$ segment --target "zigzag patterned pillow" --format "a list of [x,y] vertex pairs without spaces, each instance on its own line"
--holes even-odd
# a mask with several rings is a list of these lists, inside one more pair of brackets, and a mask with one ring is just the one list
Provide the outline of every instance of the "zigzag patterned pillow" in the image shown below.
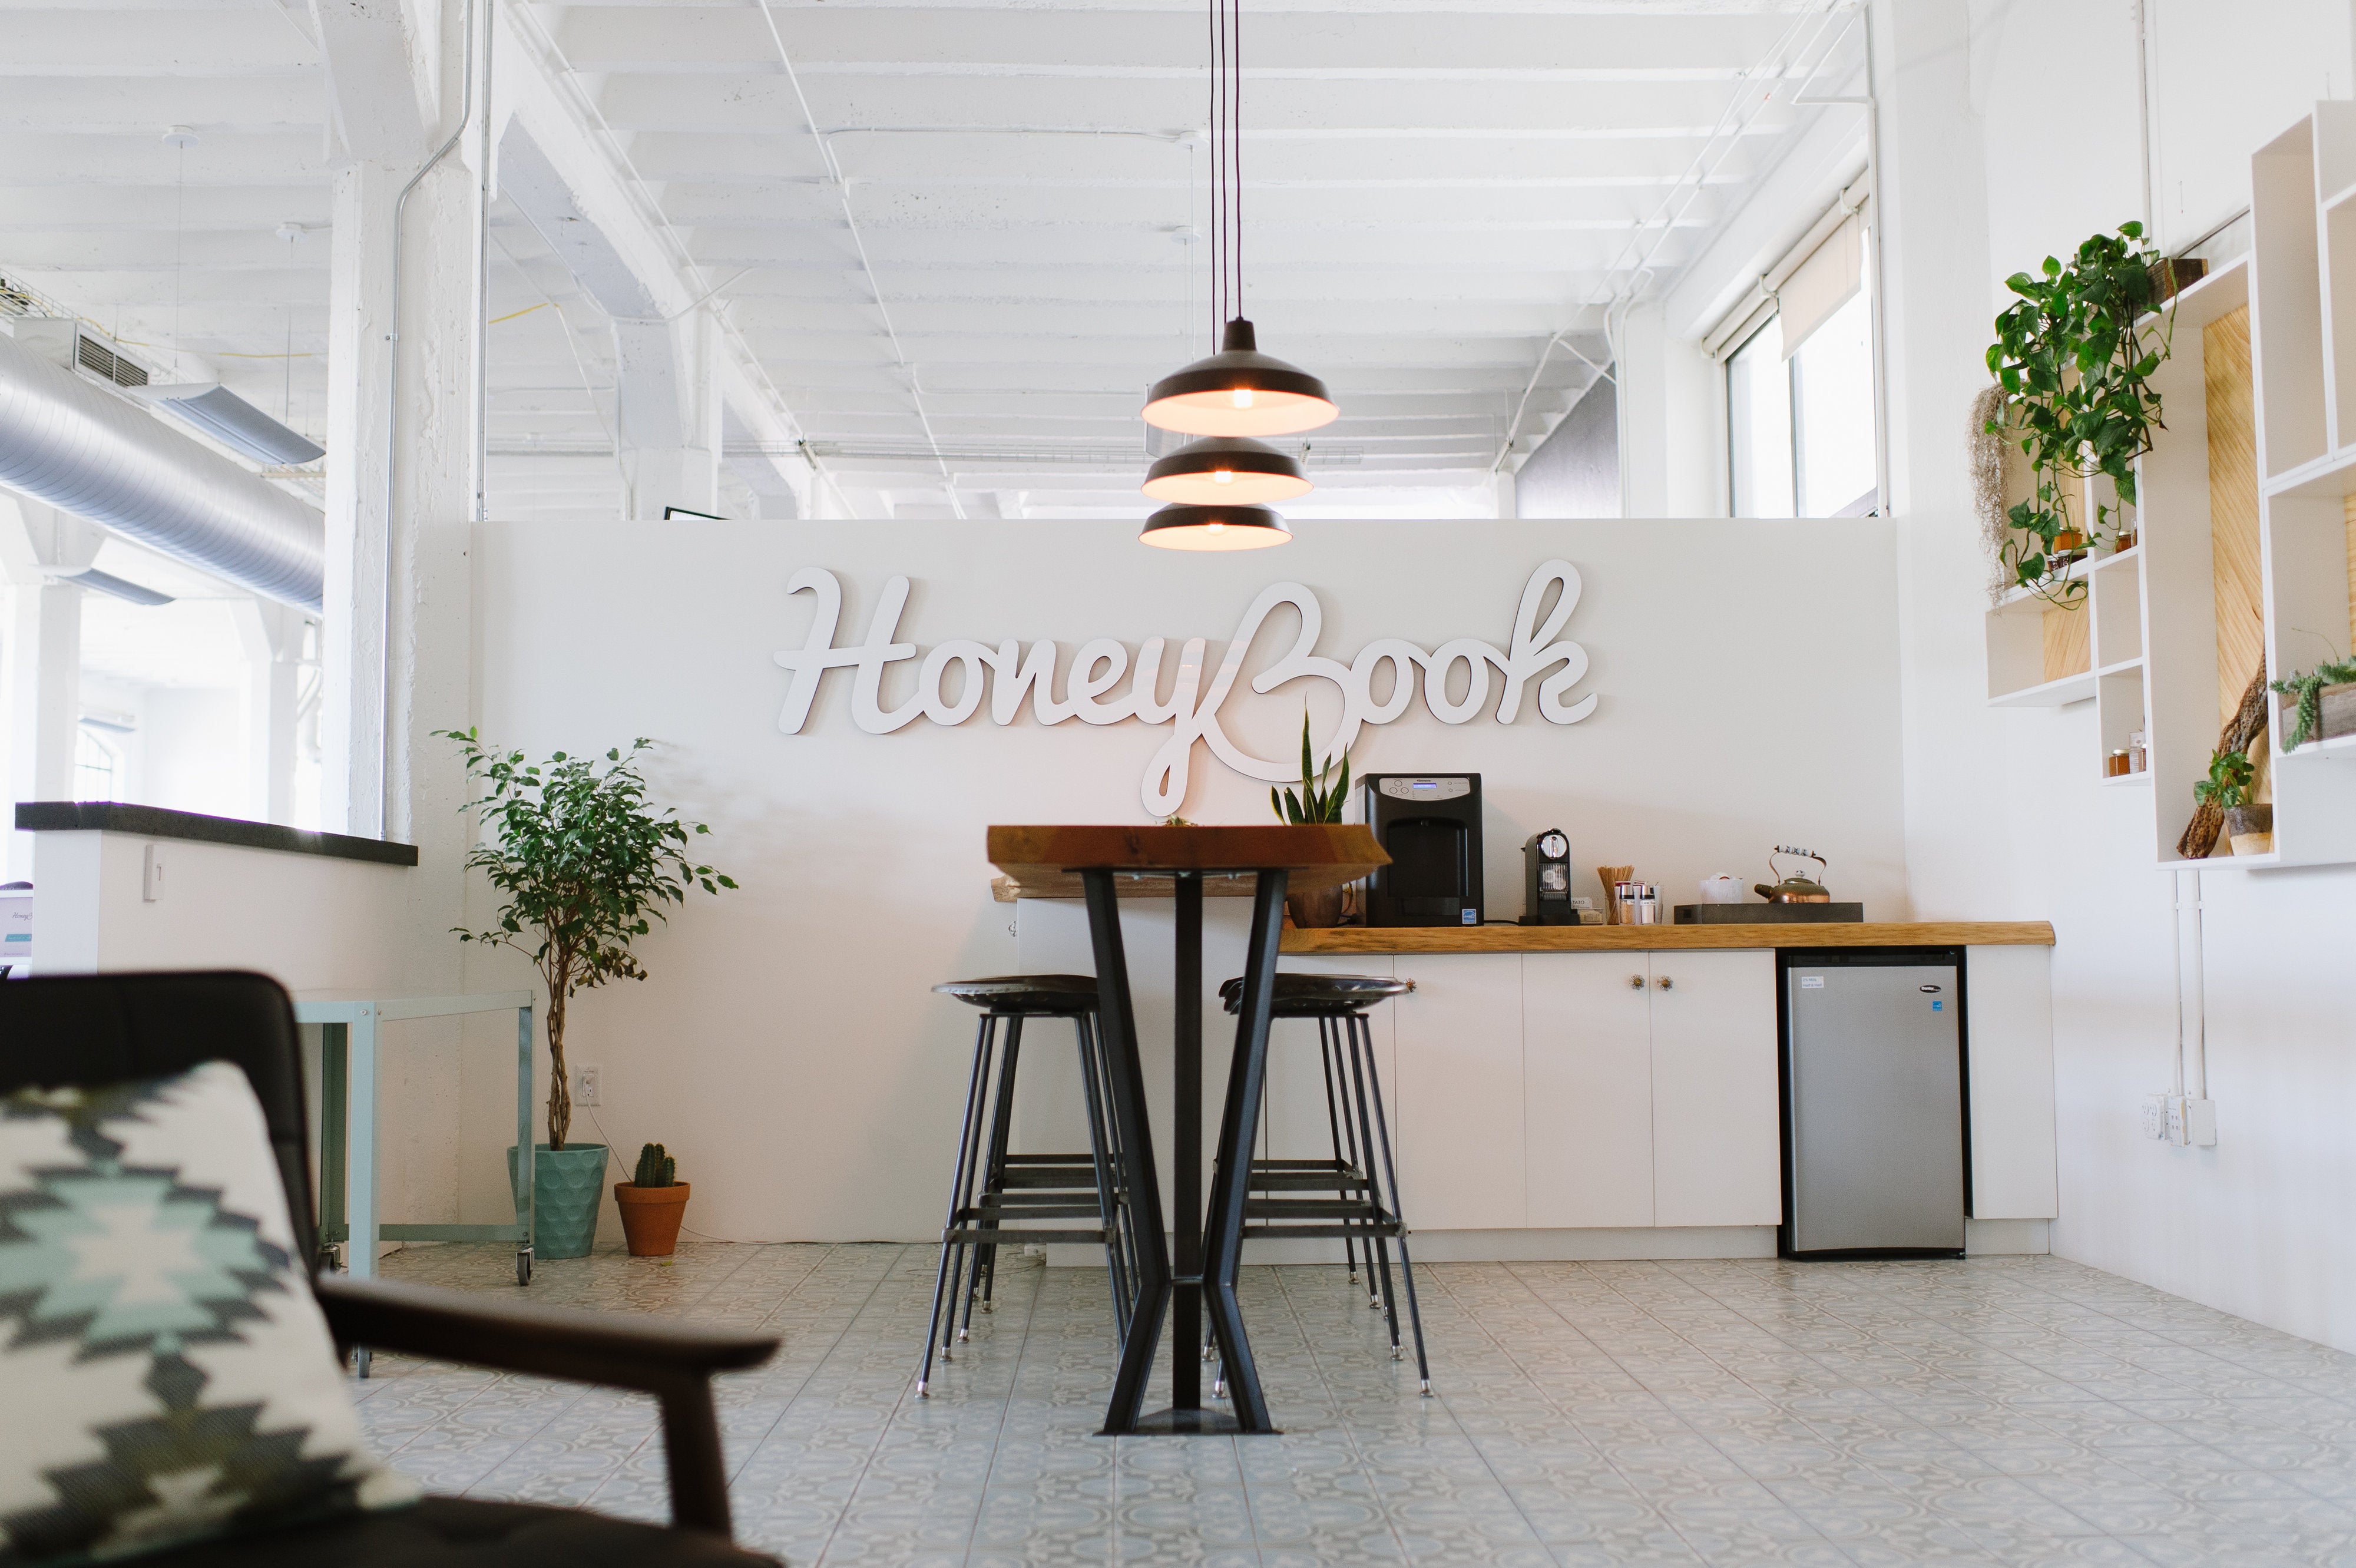
[[414,1501],[416,1487],[368,1456],[327,1326],[306,1284],[262,1111],[240,1069],[214,1061],[176,1077],[85,1090],[28,1090],[0,1099],[0,1568],[118,1558],[204,1537]]

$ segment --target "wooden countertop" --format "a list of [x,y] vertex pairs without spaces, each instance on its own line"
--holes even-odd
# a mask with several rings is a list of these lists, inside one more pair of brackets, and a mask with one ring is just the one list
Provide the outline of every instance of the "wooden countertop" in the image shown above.
[[1505,923],[1473,928],[1434,927],[1285,929],[1280,950],[1287,953],[1477,953],[1907,946],[2054,945],[2054,931],[2048,921],[2014,922],[1813,923],[1527,927]]
[[988,858],[1003,875],[994,892],[1001,902],[1015,897],[1076,897],[1081,893],[1078,870],[1107,867],[1119,874],[1115,889],[1128,896],[1168,896],[1177,871],[1203,874],[1206,893],[1224,896],[1248,891],[1252,870],[1282,868],[1288,872],[1290,891],[1308,891],[1356,882],[1390,860],[1364,825],[1141,826],[1095,825],[991,825],[987,832]]

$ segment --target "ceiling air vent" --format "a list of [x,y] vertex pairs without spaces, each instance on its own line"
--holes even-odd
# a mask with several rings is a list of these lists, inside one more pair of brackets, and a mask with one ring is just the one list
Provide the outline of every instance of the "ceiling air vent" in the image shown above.
[[144,387],[149,382],[148,372],[142,367],[119,355],[86,334],[77,334],[76,360],[83,368],[122,387]]

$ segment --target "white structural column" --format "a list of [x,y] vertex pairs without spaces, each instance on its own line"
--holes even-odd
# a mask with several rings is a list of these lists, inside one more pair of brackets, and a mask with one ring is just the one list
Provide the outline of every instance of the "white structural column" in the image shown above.
[[617,319],[614,323],[618,374],[617,423],[630,482],[630,510],[635,519],[659,521],[669,507],[716,516],[722,439],[721,404],[714,368],[716,338],[709,315],[698,309],[675,321]]
[[255,820],[286,823],[294,819],[299,664],[306,621],[301,614],[285,606],[250,597],[231,606],[247,664],[242,703],[248,783],[247,813]]
[[[463,140],[411,195],[403,221],[400,342],[391,342],[392,209],[412,170],[365,160],[337,171],[330,295],[330,463],[323,725],[323,817],[330,830],[405,838],[422,815],[439,817],[440,806],[419,807],[414,763],[422,747],[443,748],[426,731],[465,725],[469,604],[466,547],[475,488],[474,377],[481,334],[476,282],[477,209],[471,147]],[[387,464],[391,464],[391,509],[387,512]],[[390,373],[398,357],[398,395]]]
[[74,798],[73,766],[79,734],[82,589],[59,577],[86,569],[93,561],[102,537],[97,530],[68,514],[0,491],[0,572],[5,578],[5,644],[0,644],[0,690],[5,700],[5,727],[7,832],[6,880],[28,880],[33,875],[33,836],[13,831],[14,802]]

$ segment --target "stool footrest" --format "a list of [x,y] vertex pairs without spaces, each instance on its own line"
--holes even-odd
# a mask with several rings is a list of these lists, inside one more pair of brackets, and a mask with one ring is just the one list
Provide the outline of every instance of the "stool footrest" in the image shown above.
[[1039,1230],[1007,1228],[970,1228],[961,1227],[944,1231],[943,1244],[959,1243],[983,1246],[1006,1247],[1032,1244],[1076,1244],[1105,1246],[1112,1244],[1113,1233],[1105,1230]]
[[1002,1225],[1036,1219],[1101,1219],[1102,1212],[1098,1206],[1091,1203],[1087,1205],[1069,1204],[1032,1206],[1016,1208],[1004,1208],[990,1205],[978,1206],[958,1211],[955,1223],[961,1225],[992,1224]]
[[1247,1226],[1241,1234],[1247,1240],[1301,1239],[1323,1239],[1364,1240],[1377,1238],[1394,1238],[1402,1233],[1401,1228],[1394,1224],[1289,1224],[1279,1226]]

